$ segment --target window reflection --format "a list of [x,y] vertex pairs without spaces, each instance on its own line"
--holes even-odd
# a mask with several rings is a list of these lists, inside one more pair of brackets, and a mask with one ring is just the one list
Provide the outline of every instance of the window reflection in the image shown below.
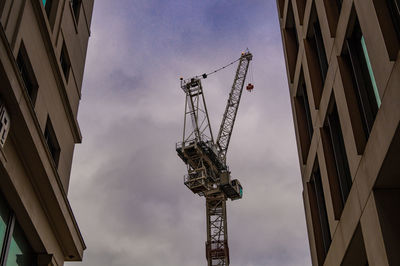
[[33,253],[31,248],[26,238],[25,237],[23,232],[18,223],[16,223],[14,229],[11,240],[8,254],[6,266],[32,266],[32,261]]
[[10,213],[10,211],[4,199],[3,199],[0,194],[0,251],[2,247],[4,242],[7,225],[9,219]]

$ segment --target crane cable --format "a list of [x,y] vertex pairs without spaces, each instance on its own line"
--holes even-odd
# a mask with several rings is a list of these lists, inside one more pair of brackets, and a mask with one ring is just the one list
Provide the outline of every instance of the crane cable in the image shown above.
[[239,57],[239,58],[226,65],[215,70],[211,72],[202,74],[202,75],[195,76],[196,79],[201,77],[203,79],[207,78],[208,76],[218,72],[235,63],[241,59],[241,57]]

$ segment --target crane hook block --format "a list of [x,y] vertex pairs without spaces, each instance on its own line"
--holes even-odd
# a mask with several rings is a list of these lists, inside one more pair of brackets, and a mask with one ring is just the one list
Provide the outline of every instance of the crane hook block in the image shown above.
[[250,92],[254,89],[254,85],[250,83],[249,83],[246,88],[246,90]]
[[203,79],[206,79],[207,78],[207,74],[205,73],[202,75]]

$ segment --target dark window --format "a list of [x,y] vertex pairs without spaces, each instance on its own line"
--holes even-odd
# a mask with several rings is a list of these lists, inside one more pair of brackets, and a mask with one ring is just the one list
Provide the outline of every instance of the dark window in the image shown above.
[[56,137],[54,129],[49,118],[48,117],[46,124],[44,135],[47,145],[51,155],[56,166],[57,167],[58,165],[60,153],[60,147]]
[[342,3],[342,0],[324,0],[324,2],[327,18],[329,28],[331,37],[335,37],[336,35],[336,31],[338,22],[340,15]]
[[80,9],[81,5],[81,0],[71,0],[72,10],[73,8],[74,15],[76,22],[78,22]]
[[295,23],[292,5],[291,1],[289,1],[288,5],[288,9],[285,27],[284,31],[283,29],[283,34],[286,51],[287,63],[289,72],[289,76],[290,82],[293,82],[298,53],[299,41],[296,28]]
[[331,242],[331,238],[324,196],[321,178],[320,171],[318,165],[316,165],[309,182],[307,183],[307,187],[311,214],[315,241],[318,261],[318,265],[323,265],[325,258],[330,246]]
[[400,0],[386,0],[388,6],[389,12],[390,10],[390,15],[392,19],[393,25],[395,29],[398,38],[400,41]]
[[[362,226],[358,225],[353,236],[351,241],[348,247],[345,255],[341,264],[341,266],[369,266],[365,248],[363,236],[362,232],[361,227]],[[392,264],[395,265],[397,264]]]
[[29,59],[27,52],[23,43],[21,41],[21,45],[17,56],[17,64],[23,81],[27,92],[33,105],[35,104],[36,96],[37,96],[38,86],[33,70],[32,66]]
[[50,17],[52,7],[53,1],[54,0],[43,0],[43,2],[47,16]]
[[71,66],[68,54],[65,43],[65,41],[62,46],[62,48],[60,56],[60,62],[64,75],[66,82],[68,82],[68,79],[70,70],[70,66]]
[[[374,194],[375,202],[377,210],[384,243],[388,261],[388,265],[400,265],[400,226],[399,228],[400,220],[399,212],[400,196],[400,190],[398,187],[398,181],[396,181],[397,188],[392,187],[375,189]],[[397,169],[398,167],[398,158],[397,160]]]
[[343,0],[335,0],[337,8],[339,9],[337,10],[341,10],[341,8]]
[[278,0],[277,6],[278,4],[278,9],[280,17],[281,19],[283,16],[283,12],[285,0]]
[[400,47],[400,0],[373,0],[373,2],[381,29],[388,54],[391,61],[396,61]]
[[308,98],[307,90],[305,85],[303,72],[301,71],[299,82],[299,86],[297,91],[297,95],[294,102],[295,106],[296,116],[298,131],[300,142],[303,163],[306,163],[307,158],[313,133],[313,127]]
[[302,25],[303,25],[304,15],[306,3],[306,0],[296,0],[296,1],[298,12],[300,23]]
[[328,175],[334,211],[335,219],[340,219],[341,214],[351,188],[352,184],[351,174],[349,168],[344,142],[338,114],[336,105],[335,104],[331,110],[327,115],[323,128],[321,132],[323,144],[325,158],[327,166]]
[[[343,63],[348,65],[347,69],[351,70],[350,77],[351,75],[351,84],[347,84],[353,88],[362,124],[362,134],[361,138],[367,140],[371,132],[376,115],[381,102],[371,65],[368,53],[358,20],[356,18],[353,28],[348,32],[349,36],[345,41],[345,46],[342,53]],[[363,153],[366,141],[359,141],[365,143],[358,150],[359,153]]]
[[7,203],[0,193],[0,248],[1,252],[0,257],[0,265],[12,265],[29,266],[34,265],[34,254],[29,242],[28,242],[22,229],[16,220],[15,214],[10,210]]
[[306,51],[307,61],[311,79],[313,93],[315,105],[318,110],[319,106],[320,100],[321,99],[322,91],[326,77],[328,69],[328,64],[320,26],[318,19],[317,13],[315,8],[315,4],[313,3],[310,19],[308,27],[306,45]]

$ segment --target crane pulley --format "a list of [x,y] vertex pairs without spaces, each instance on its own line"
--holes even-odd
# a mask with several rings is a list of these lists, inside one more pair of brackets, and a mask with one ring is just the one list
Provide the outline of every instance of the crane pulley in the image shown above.
[[[236,200],[243,197],[243,189],[238,179],[231,179],[230,171],[226,163],[226,157],[244,85],[250,62],[254,56],[247,50],[236,60],[223,67],[211,72],[185,80],[181,77],[181,87],[186,95],[183,136],[182,141],[176,144],[176,150],[179,156],[187,166],[188,173],[184,177],[184,184],[194,193],[206,198],[207,231],[206,254],[208,266],[229,265],[229,254],[227,228],[226,205],[226,199]],[[233,64],[239,61],[234,80],[229,96],[216,142],[213,137],[201,80]],[[255,87],[250,82],[246,89],[250,91]]]

